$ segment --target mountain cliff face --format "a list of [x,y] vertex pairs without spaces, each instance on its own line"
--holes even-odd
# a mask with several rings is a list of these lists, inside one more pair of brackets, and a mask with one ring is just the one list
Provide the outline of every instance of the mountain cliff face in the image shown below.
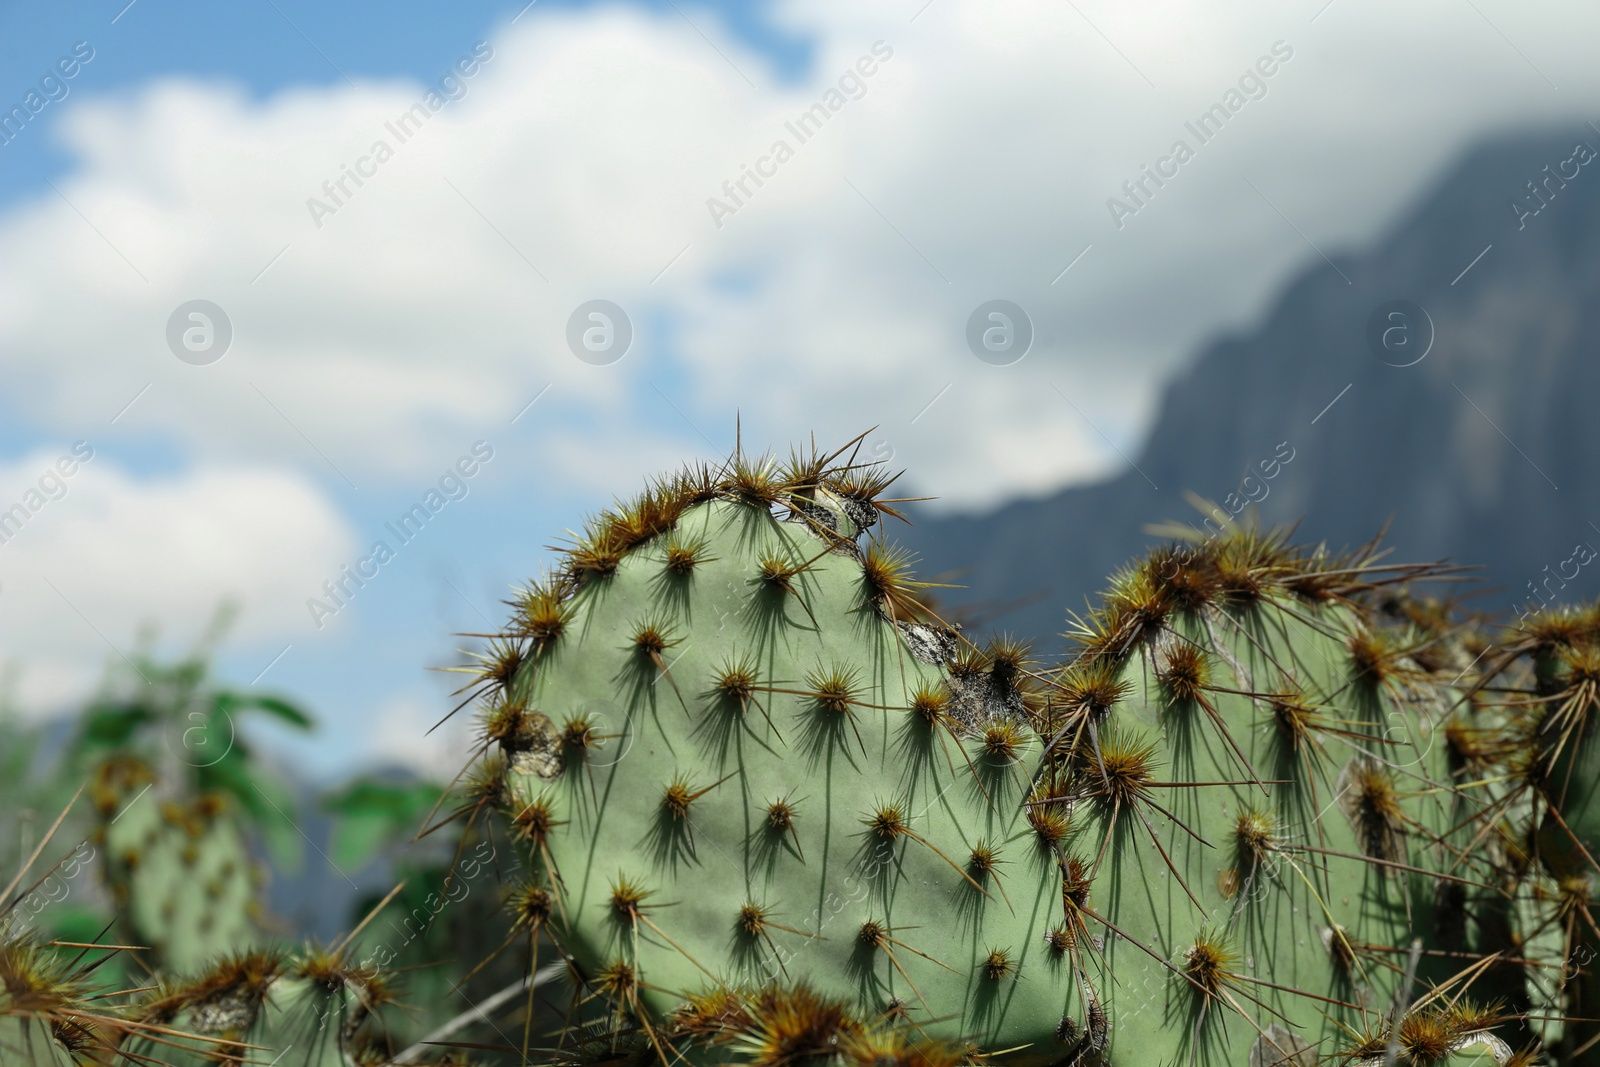
[[1594,598],[1599,586],[1600,494],[1600,129],[1575,121],[1570,128],[1495,140],[1468,152],[1377,248],[1316,261],[1288,286],[1257,330],[1213,343],[1169,384],[1135,471],[979,515],[917,519],[897,536],[920,554],[922,574],[956,572],[968,588],[947,598],[1000,628],[1048,641],[1112,570],[1154,540],[1145,527],[1176,519],[1199,527],[1202,517],[1184,493],[1245,509],[1267,523],[1299,522],[1298,539],[1342,547],[1365,541],[1392,519],[1387,540],[1398,560],[1441,559],[1482,566],[1473,606],[1510,616],[1536,599]]

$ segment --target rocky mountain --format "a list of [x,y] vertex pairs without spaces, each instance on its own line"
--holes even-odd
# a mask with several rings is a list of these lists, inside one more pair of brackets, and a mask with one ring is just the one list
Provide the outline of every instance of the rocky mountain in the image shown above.
[[1298,539],[1348,546],[1365,541],[1387,522],[1396,560],[1441,559],[1481,565],[1474,606],[1510,615],[1534,598],[1593,599],[1599,587],[1600,503],[1600,129],[1577,121],[1570,128],[1494,139],[1467,152],[1375,248],[1314,260],[1289,284],[1256,329],[1211,343],[1167,386],[1152,432],[1132,468],[1109,480],[1003,506],[985,515],[918,517],[896,537],[919,553],[921,573],[958,572],[967,589],[947,598],[993,626],[1055,643],[1069,607],[1080,610],[1110,572],[1155,539],[1145,528],[1175,519],[1199,526],[1202,516],[1185,496],[1193,493],[1271,524],[1299,521]]

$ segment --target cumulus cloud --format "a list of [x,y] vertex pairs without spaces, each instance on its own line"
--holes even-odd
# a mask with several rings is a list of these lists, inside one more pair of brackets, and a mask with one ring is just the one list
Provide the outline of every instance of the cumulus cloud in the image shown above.
[[439,725],[440,713],[437,705],[411,697],[394,697],[377,711],[373,720],[381,726],[363,738],[361,761],[364,768],[376,770],[399,766],[431,780],[443,783],[453,781],[472,755],[472,719],[464,712]]
[[[355,539],[330,500],[298,473],[258,465],[202,466],[180,475],[136,479],[102,451],[63,444],[0,463],[0,593],[0,647],[22,668],[17,702],[24,707],[48,711],[82,695],[93,684],[103,663],[133,653],[144,625],[157,623],[178,640],[193,640],[224,598],[237,602],[241,611],[232,636],[241,642],[260,641],[305,626],[303,606],[282,591],[313,588],[349,554]],[[88,454],[88,462],[62,463]]]
[[[1584,53],[1600,11],[1555,3],[1462,5],[1429,0],[1397,10],[1346,0],[1322,11],[1255,2],[1220,10],[1169,1],[1141,7],[915,0],[891,15],[868,5],[781,3],[775,17],[816,40],[815,70],[795,85],[696,12],[709,41],[678,16],[615,7],[533,13],[489,40],[450,101],[430,112],[426,85],[401,81],[285,91],[259,101],[223,84],[170,80],[113,100],[75,94],[61,128],[73,172],[0,221],[0,367],[32,397],[32,417],[71,436],[152,385],[124,425],[177,436],[204,456],[244,463],[291,455],[353,481],[394,479],[477,437],[551,385],[530,423],[549,455],[577,457],[542,473],[576,485],[596,470],[643,472],[681,453],[726,448],[735,409],[754,440],[839,439],[877,423],[870,448],[914,469],[917,488],[972,505],[1117,468],[1135,448],[1165,370],[1206,335],[1248,319],[1291,266],[1372,236],[1469,136],[1513,122],[1559,117],[1600,78]],[[1106,206],[1281,41],[1293,52],[1254,99],[1119,228]],[[1014,367],[987,366],[965,349],[968,313],[995,296],[1019,302],[1035,320],[1035,350]],[[217,301],[234,321],[234,347],[220,363],[198,368],[173,359],[164,336],[169,312],[194,297]],[[565,349],[567,315],[596,296],[627,307],[639,337],[615,366],[587,366]],[[826,116],[804,141],[789,127],[817,104]]]

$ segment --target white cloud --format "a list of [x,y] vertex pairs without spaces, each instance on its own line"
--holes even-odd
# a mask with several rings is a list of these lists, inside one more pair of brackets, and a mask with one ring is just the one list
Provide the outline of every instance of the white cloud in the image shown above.
[[204,466],[179,476],[137,480],[101,452],[66,477],[47,478],[71,447],[62,445],[0,464],[0,508],[34,510],[0,514],[7,540],[0,547],[0,647],[23,668],[18,695],[22,707],[48,711],[80,697],[95,683],[102,664],[134,651],[143,626],[153,623],[178,642],[195,639],[224,598],[236,601],[241,611],[230,637],[240,643],[260,641],[306,626],[304,605],[292,593],[314,588],[348,558],[355,539],[332,504],[317,488],[295,473],[256,465]]
[[472,743],[473,721],[470,709],[464,710],[434,729],[442,716],[437,702],[431,703],[408,696],[396,696],[378,709],[372,719],[376,728],[362,734],[361,769],[379,769],[399,765],[440,783],[450,783],[467,763],[474,750]]
[[[1397,9],[1344,0],[1322,13],[1258,1],[1227,9],[1174,2],[1133,8],[945,0],[905,2],[894,16],[861,4],[784,4],[779,17],[818,40],[815,77],[779,85],[763,60],[696,15],[716,49],[678,17],[615,8],[533,13],[502,35],[463,100],[449,105],[403,145],[387,127],[423,96],[420,84],[388,82],[282,92],[260,103],[220,85],[170,80],[117,100],[74,95],[62,132],[79,165],[59,186],[0,220],[0,368],[28,391],[35,417],[69,435],[115,412],[148,382],[154,386],[120,424],[178,435],[215,461],[289,457],[320,466],[312,447],[354,481],[411,476],[511,416],[549,381],[555,384],[534,422],[553,454],[589,457],[553,472],[581,485],[597,470],[645,471],[699,439],[685,416],[722,445],[737,407],[753,440],[840,439],[871,425],[923,488],[960,503],[985,502],[1118,466],[1135,447],[1165,369],[1208,334],[1255,312],[1286,271],[1314,254],[1244,180],[1251,179],[1315,244],[1331,252],[1373,235],[1468,137],[1503,124],[1556,117],[1600,80],[1586,54],[1600,11],[1560,3],[1455,5],[1433,0]],[[1281,38],[1295,57],[1123,230],[1112,227],[1105,202]],[[1029,308],[1041,339],[1017,367],[989,368],[965,350],[960,333],[972,307],[998,295]],[[579,364],[561,341],[568,312],[597,295],[627,306],[641,335],[636,351],[612,368]],[[237,330],[232,352],[209,368],[180,364],[162,339],[171,308],[198,296],[225,306]],[[880,39],[894,52],[812,140],[802,145],[784,129]],[[781,136],[797,152],[718,229],[705,203]],[[305,203],[381,138],[395,153],[317,228]],[[1057,284],[1050,281],[1089,244],[1094,248]],[[660,398],[672,382],[682,416]]]

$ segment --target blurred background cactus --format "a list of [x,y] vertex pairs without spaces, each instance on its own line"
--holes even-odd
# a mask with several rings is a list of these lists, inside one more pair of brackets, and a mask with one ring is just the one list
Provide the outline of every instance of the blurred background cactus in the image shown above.
[[[0,710],[4,775],[5,870],[19,872],[0,903],[0,1063],[243,1063],[271,1048],[298,1063],[340,1065],[388,1058],[467,1009],[486,982],[515,980],[521,969],[508,965],[467,974],[499,941],[482,916],[500,912],[493,849],[452,822],[422,842],[415,839],[445,790],[419,779],[362,778],[309,803],[304,790],[257,757],[250,720],[260,716],[300,731],[314,728],[309,712],[272,694],[218,684],[211,676],[211,649],[228,621],[223,611],[191,652],[171,662],[144,650],[112,663],[99,693],[69,728],[28,722],[13,706]],[[329,900],[353,902],[321,920],[354,932],[323,945],[270,907],[269,879],[297,876],[310,851]],[[320,844],[305,833],[314,808],[333,824]],[[441,1054],[430,1048],[410,1062],[430,1062]]]

